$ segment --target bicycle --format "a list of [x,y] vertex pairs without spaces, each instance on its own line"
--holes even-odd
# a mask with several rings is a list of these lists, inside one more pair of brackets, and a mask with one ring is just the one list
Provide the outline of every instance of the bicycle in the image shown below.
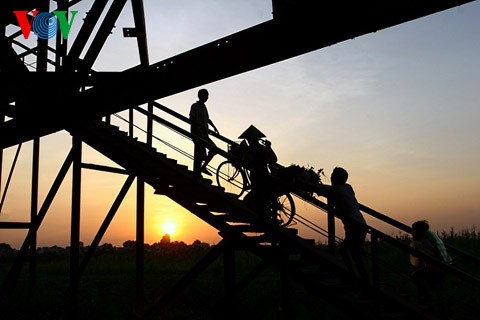
[[[220,163],[216,171],[216,177],[217,185],[224,188],[225,192],[236,195],[237,198],[240,198],[251,190],[251,186],[250,171],[243,165],[247,155],[246,145],[243,142],[239,144],[230,144],[228,147],[228,153],[231,155],[230,158]],[[296,210],[293,198],[289,191],[284,188],[273,188],[271,200],[268,205],[268,210],[274,213],[272,219],[278,226],[285,227],[291,224],[294,218]],[[270,168],[271,173],[275,170],[272,166]]]

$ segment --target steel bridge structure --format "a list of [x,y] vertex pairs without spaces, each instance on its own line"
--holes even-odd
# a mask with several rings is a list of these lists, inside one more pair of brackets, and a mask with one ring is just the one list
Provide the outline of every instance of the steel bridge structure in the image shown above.
[[[190,139],[187,118],[160,104],[157,100],[203,85],[331,46],[350,39],[391,27],[472,2],[465,0],[316,1],[302,0],[272,0],[272,19],[160,61],[150,62],[143,0],[58,0],[54,2],[42,0],[1,0],[0,5],[1,36],[0,41],[0,72],[3,88],[0,92],[0,161],[3,167],[3,149],[19,147],[26,142],[33,142],[31,188],[25,198],[31,201],[30,221],[7,222],[0,219],[0,229],[23,229],[27,235],[5,279],[0,279],[0,304],[8,300],[18,281],[22,268],[29,263],[30,282],[35,282],[37,232],[69,170],[72,169],[69,280],[69,293],[74,296],[83,274],[130,187],[136,180],[136,290],[140,298],[144,292],[145,185],[151,185],[157,194],[168,197],[216,229],[222,240],[172,288],[169,294],[146,308],[144,318],[155,318],[167,302],[184,289],[216,259],[223,255],[226,299],[234,303],[236,294],[268,265],[276,266],[292,279],[308,286],[314,276],[288,258],[293,253],[325,267],[324,272],[341,280],[349,277],[348,271],[340,259],[333,254],[336,240],[333,214],[329,213],[328,204],[291,185],[289,190],[298,197],[324,211],[328,218],[328,249],[320,248],[309,240],[301,237],[291,228],[272,228],[259,222],[258,213],[207,179],[193,179],[192,171],[177,162],[172,154],[161,153],[152,147],[154,125],[160,124]],[[405,244],[371,227],[369,231],[375,298],[363,305],[335,293],[323,279],[315,279],[318,298],[329,304],[347,319],[363,315],[381,319],[438,319],[437,315],[417,307],[397,293],[383,286],[380,278],[378,245],[380,240],[408,253],[416,252]],[[125,181],[85,255],[80,252],[81,193],[82,172],[85,168],[125,175]],[[25,11],[30,14],[35,10],[39,12],[67,11],[66,19],[78,3],[91,5],[79,31],[73,39],[65,39],[59,31],[52,42],[39,37],[36,41],[25,41],[19,21],[13,11]],[[92,69],[126,5],[131,5],[134,26],[123,29],[123,36],[135,38],[140,63],[123,71],[107,72]],[[60,131],[67,131],[72,137],[70,150],[43,202],[39,206],[39,162],[41,138]],[[241,281],[235,281],[235,254],[236,250],[247,250],[262,259],[260,265]],[[117,164],[121,169],[82,162],[82,145],[87,145]],[[474,287],[473,291],[479,293],[480,279],[456,267],[431,260],[450,274]],[[361,204],[362,213],[385,222],[406,233],[411,233],[410,227]],[[124,111],[131,115],[128,133],[110,123],[110,117]],[[134,135],[134,113],[147,117],[144,142]],[[450,252],[479,265],[479,259],[450,246]],[[228,138],[212,132],[212,136],[230,145],[236,143]],[[184,128],[168,120],[167,115],[185,124]],[[225,150],[219,149],[218,153],[227,159],[232,156]],[[156,115],[153,110],[160,110],[166,117]],[[47,95],[55,87],[55,95]],[[467,311],[462,319],[470,319]]]

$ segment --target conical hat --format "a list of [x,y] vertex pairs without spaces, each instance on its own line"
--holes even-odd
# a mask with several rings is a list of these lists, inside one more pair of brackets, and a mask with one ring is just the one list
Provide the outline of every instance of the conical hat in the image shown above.
[[258,130],[255,126],[251,125],[250,126],[250,127],[245,130],[238,138],[241,139],[259,139],[265,137],[266,137],[262,132]]

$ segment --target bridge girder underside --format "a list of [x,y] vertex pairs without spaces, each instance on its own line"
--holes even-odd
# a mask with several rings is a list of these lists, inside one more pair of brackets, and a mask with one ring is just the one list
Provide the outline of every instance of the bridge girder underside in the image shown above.
[[[11,42],[20,40],[2,36],[0,43],[0,74],[3,83],[8,84],[0,95],[2,103],[0,111],[13,118],[0,126],[0,147],[5,148],[34,138],[59,131],[84,120],[93,119],[124,110],[134,106],[181,92],[201,85],[229,77],[332,45],[344,41],[470,2],[464,0],[430,1],[331,1],[327,2],[280,0],[273,0],[273,19],[156,63],[149,65],[145,25],[142,0],[131,0],[136,26],[128,30],[131,36],[136,36],[141,63],[127,70],[107,73],[91,69],[127,0],[118,0],[111,6],[102,25],[84,56],[80,59],[80,54],[86,46],[86,39],[92,36],[93,28],[100,18],[99,12],[106,6],[108,1],[103,0],[94,2],[78,36],[74,40],[69,51],[57,48],[56,53],[66,55],[54,65],[56,72],[47,72],[45,67],[37,72],[28,72],[21,59],[12,49]],[[18,1],[1,1],[2,22],[4,26],[15,21],[11,15],[18,5]],[[35,55],[44,67],[48,62],[40,54],[46,54],[47,48],[41,49],[43,41],[39,41],[38,46],[26,51]],[[46,1],[22,1],[23,9],[32,9]],[[67,8],[75,3],[67,0],[58,2]],[[49,94],[52,88],[58,88],[55,95]]]
[[[202,85],[230,77],[358,37],[461,5],[472,1],[449,0],[441,1],[436,0],[344,1],[272,0],[273,16],[270,20],[150,65],[148,54],[147,33],[142,0],[131,0],[135,26],[125,30],[125,36],[137,37],[137,42],[140,64],[123,71],[113,72],[103,72],[92,68],[127,1],[116,0],[108,7],[109,0],[92,1],[92,7],[79,33],[68,49],[67,42],[58,38],[55,48],[50,48],[45,41],[39,40],[33,49],[21,44],[21,31],[9,36],[4,33],[0,39],[0,75],[4,88],[0,93],[0,148],[6,148],[62,130],[73,132],[84,123],[94,120]],[[50,10],[48,1],[42,0],[0,1],[0,23],[4,30],[16,21],[10,13],[14,10]],[[34,71],[24,63],[24,57],[32,55],[38,60]],[[57,1],[59,8],[69,8],[85,0],[73,1]],[[48,60],[48,51],[54,51],[56,55],[54,61]],[[101,22],[101,14],[104,10],[108,11]],[[99,23],[101,27],[94,33],[94,26]],[[78,251],[77,256],[72,259],[78,265]],[[56,88],[55,95],[50,94],[52,88]],[[86,45],[92,36],[93,41]]]

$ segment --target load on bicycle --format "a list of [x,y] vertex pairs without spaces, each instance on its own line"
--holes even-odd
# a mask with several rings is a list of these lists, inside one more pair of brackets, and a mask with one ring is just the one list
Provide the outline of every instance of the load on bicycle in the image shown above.
[[292,222],[295,214],[295,203],[290,193],[293,188],[300,188],[306,192],[312,192],[315,185],[321,183],[320,176],[322,169],[315,173],[312,168],[308,169],[297,165],[285,167],[277,163],[277,157],[265,135],[252,125],[238,137],[243,140],[239,143],[233,143],[228,147],[230,157],[219,165],[217,172],[217,184],[225,188],[225,191],[235,194],[240,198],[244,195],[243,200],[246,204],[259,214],[265,223],[281,226],[287,226]]

